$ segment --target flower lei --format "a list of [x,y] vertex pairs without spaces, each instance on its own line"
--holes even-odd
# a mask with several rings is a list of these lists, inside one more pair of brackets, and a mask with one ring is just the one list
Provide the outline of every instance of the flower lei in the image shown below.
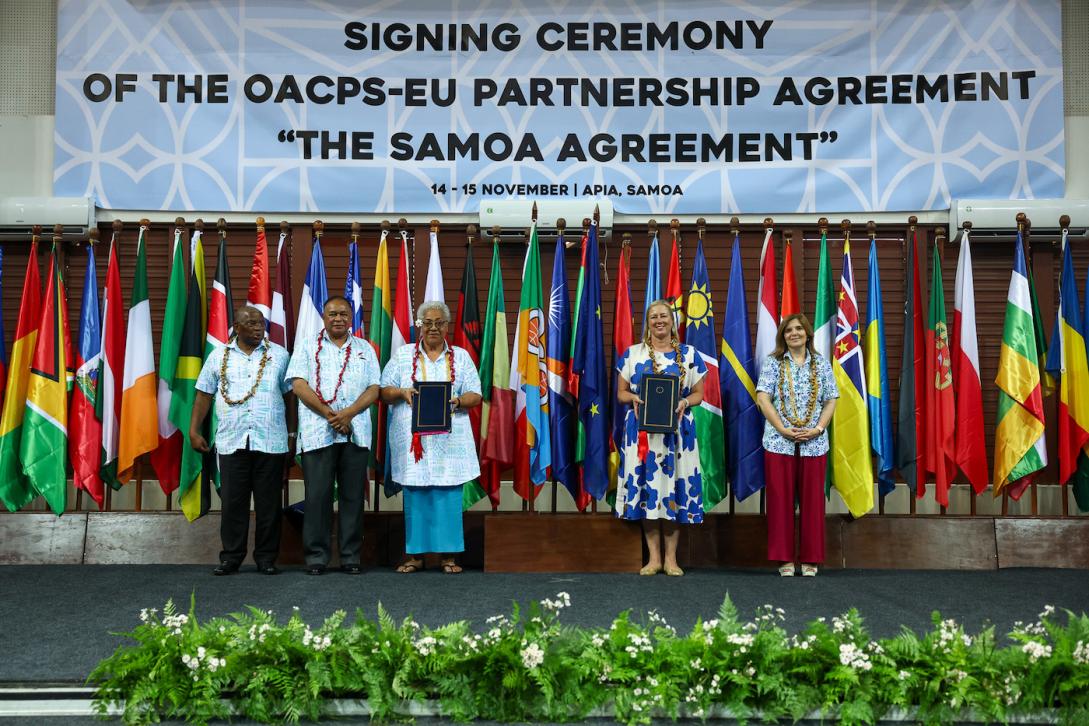
[[[415,462],[422,460],[424,453],[422,445],[422,434],[418,432],[412,434],[412,437],[410,449],[414,457]],[[445,352],[448,380],[453,384],[456,377],[453,348],[448,345]],[[418,365],[421,354],[421,341],[417,340],[414,351],[411,377],[411,381],[413,385],[417,382]],[[424,373],[426,381],[426,368]]]
[[348,335],[348,340],[344,348],[344,358],[333,393],[332,397],[328,399],[324,398],[321,391],[321,365],[320,356],[323,346],[323,340],[325,333],[324,327],[317,335],[317,346],[315,354],[316,382],[315,392],[322,404],[328,405],[337,399],[351,356],[352,348],[352,336]]
[[[227,379],[228,361],[230,353],[230,347],[226,346],[221,360],[220,371],[220,393],[227,406],[236,406],[244,404],[254,396],[259,386],[269,359],[270,345],[266,344],[260,360],[257,374],[253,384],[247,393],[241,399],[233,400],[228,396],[228,383]],[[261,343],[267,343],[263,339]]]
[[809,366],[810,378],[810,392],[804,417],[799,417],[794,392],[792,375],[791,371],[792,361],[783,358],[780,364],[785,364],[785,370],[779,379],[779,389],[780,398],[783,402],[783,409],[789,424],[795,427],[808,427],[813,415],[816,410],[818,382],[816,376],[816,356],[811,354]]

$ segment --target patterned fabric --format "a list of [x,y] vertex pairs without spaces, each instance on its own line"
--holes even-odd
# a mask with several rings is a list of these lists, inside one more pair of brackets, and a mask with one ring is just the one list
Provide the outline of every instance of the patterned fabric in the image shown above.
[[[768,393],[783,423],[787,425],[786,407],[788,403],[780,398],[780,372],[783,361],[773,356],[768,356],[764,362],[757,385],[757,391]],[[829,400],[838,398],[839,394],[829,361],[817,353],[816,375],[818,387],[817,405],[807,424],[808,429],[817,426],[823,404]],[[805,412],[810,394],[810,355],[807,350],[805,362],[800,366],[794,362],[791,356],[785,356],[790,367],[794,399],[799,417]],[[776,454],[793,455],[795,450],[795,442],[790,441],[779,434],[770,422],[766,421],[762,443],[765,450]],[[805,456],[818,456],[826,454],[829,450],[828,435],[826,430],[820,436],[800,444],[800,455]]]
[[[694,420],[691,409],[686,410],[680,420],[678,434],[648,434],[649,450],[645,461],[640,461],[638,453],[638,421],[633,407],[626,406],[616,502],[616,516],[629,520],[666,519],[685,524],[703,522],[702,484],[699,453]],[[649,348],[644,344],[637,344],[628,348],[617,364],[617,371],[629,384],[632,391],[638,393],[642,377],[653,372]],[[682,345],[680,349],[686,371],[681,381],[681,396],[688,396],[693,388],[707,373],[707,367],[691,346]],[[654,352],[661,374],[681,375],[675,352]]]
[[[417,463],[411,452],[411,407],[403,401],[390,406],[390,427],[389,431],[391,470],[394,481],[405,487],[449,487],[462,484],[481,475],[468,412],[461,409],[455,410],[452,417],[452,431],[448,434],[435,434],[422,436],[423,458]],[[412,367],[415,345],[404,345],[394,353],[382,374],[382,387],[412,387]],[[454,380],[452,396],[481,392],[479,375],[467,351],[454,345]],[[434,361],[421,351],[416,380],[441,381],[450,380],[445,352]]]
[[[335,410],[341,410],[354,402],[370,386],[380,384],[380,367],[372,346],[365,341],[350,337],[343,348],[337,347],[322,328],[321,373],[321,396],[330,397],[335,390],[349,344],[352,350],[339,392],[330,406]],[[301,453],[349,441],[349,435],[337,433],[322,416],[313,411],[300,401],[298,405],[298,433],[297,452]],[[285,376],[289,384],[296,378],[304,380],[312,389],[317,390],[315,355],[317,348],[317,337],[309,336],[305,339],[296,338],[295,349]],[[369,448],[371,444],[371,416],[366,410],[352,419],[350,441],[360,447]]]
[[[245,448],[248,440],[250,450],[276,454],[288,452],[288,439],[283,395],[290,390],[290,385],[283,380],[288,364],[288,354],[285,349],[265,339],[247,356],[233,339],[226,346],[215,349],[205,361],[195,385],[196,389],[214,397],[215,414],[218,422],[214,444],[219,454],[226,455]],[[263,353],[270,346],[269,357],[260,383],[252,398],[244,403],[234,406],[228,405],[219,391],[222,360],[226,350],[230,350],[227,369],[227,395],[232,400],[239,400],[249,392],[257,375]]]

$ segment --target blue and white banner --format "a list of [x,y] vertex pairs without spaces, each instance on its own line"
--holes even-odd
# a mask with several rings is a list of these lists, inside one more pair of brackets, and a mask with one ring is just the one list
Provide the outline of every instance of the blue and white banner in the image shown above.
[[1059,198],[1064,190],[1060,0],[953,0],[926,4],[885,0],[755,3],[738,0],[652,1],[483,0],[444,7],[426,0],[364,3],[342,0],[60,0],[58,25],[55,194],[92,196],[103,208],[128,209],[338,212],[473,212],[486,198],[610,197],[619,212],[642,214],[925,210],[947,208],[952,198]]

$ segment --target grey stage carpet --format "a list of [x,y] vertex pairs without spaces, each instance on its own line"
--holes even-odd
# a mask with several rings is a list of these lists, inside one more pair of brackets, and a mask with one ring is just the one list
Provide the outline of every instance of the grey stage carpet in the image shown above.
[[780,578],[771,571],[694,570],[681,578],[643,577],[633,574],[486,574],[473,570],[455,576],[426,571],[407,576],[376,569],[355,577],[332,571],[318,578],[290,569],[275,577],[259,576],[249,567],[236,576],[215,578],[207,566],[1,566],[0,583],[0,683],[81,683],[94,665],[124,641],[111,633],[133,628],[143,607],[160,607],[170,597],[185,608],[195,592],[198,618],[228,614],[249,605],[272,610],[285,619],[296,605],[307,622],[316,623],[335,610],[360,608],[372,618],[380,601],[396,619],[412,614],[421,624],[434,625],[465,618],[481,625],[489,615],[509,612],[511,602],[551,597],[561,590],[571,593],[572,607],[564,612],[564,622],[586,626],[605,626],[624,608],[644,612],[654,608],[683,632],[699,617],[712,618],[727,592],[746,617],[766,602],[787,610],[787,629],[796,630],[812,619],[858,608],[874,636],[890,636],[904,626],[920,631],[928,628],[932,609],[965,623],[972,632],[990,621],[1005,633],[1016,620],[1033,620],[1046,603],[1080,612],[1089,606],[1089,572],[1027,569],[980,572],[866,571],[824,571],[816,578]]

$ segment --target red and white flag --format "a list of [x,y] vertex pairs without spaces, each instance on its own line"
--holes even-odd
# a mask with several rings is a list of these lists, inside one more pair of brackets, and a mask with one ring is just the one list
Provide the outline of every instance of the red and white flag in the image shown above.
[[269,315],[269,335],[271,341],[280,345],[290,352],[293,350],[295,316],[293,306],[290,259],[286,243],[287,233],[281,232],[278,243],[276,267],[277,278],[271,297],[271,309]]
[[955,461],[978,494],[988,486],[989,477],[983,423],[983,411],[974,296],[974,286],[969,237],[969,231],[965,229],[962,235],[955,284],[954,318],[952,342],[956,407]]
[[774,246],[771,240],[773,230],[769,227],[766,231],[760,258],[760,273],[758,291],[758,306],[757,329],[754,353],[754,359],[757,377],[758,377],[764,361],[774,350],[777,330],[779,324],[778,307],[776,297],[776,271]]
[[414,342],[413,310],[409,280],[409,254],[407,232],[402,232],[402,244],[394,300],[394,309],[392,338],[390,352],[391,359],[400,347]]

